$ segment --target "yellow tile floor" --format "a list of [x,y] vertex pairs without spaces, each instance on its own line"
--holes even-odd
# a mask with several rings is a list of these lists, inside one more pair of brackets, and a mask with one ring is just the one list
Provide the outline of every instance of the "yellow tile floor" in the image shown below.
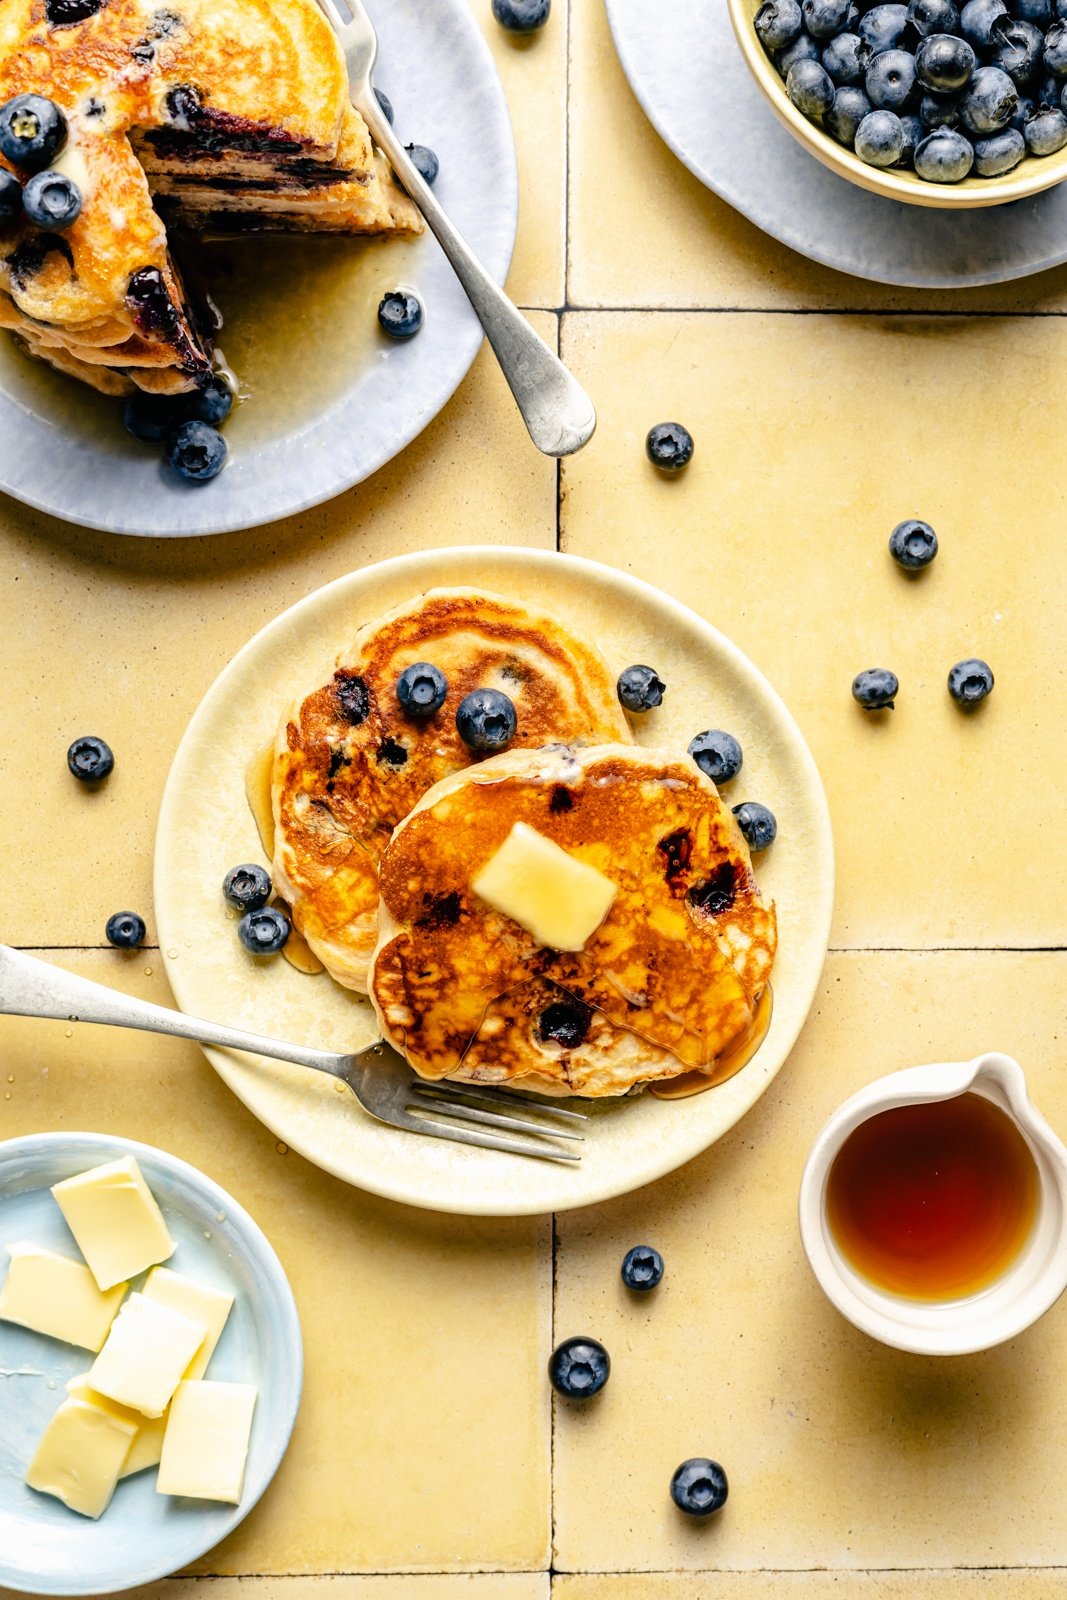
[[[402,457],[354,492],[281,525],[224,539],[153,544],[75,530],[0,498],[0,579],[8,596],[0,649],[4,712],[0,780],[6,891],[0,937],[105,982],[167,1001],[155,949],[130,959],[102,947],[105,916],[121,904],[150,910],[150,860],[156,809],[171,754],[199,697],[237,647],[278,610],[344,571],[415,548],[481,541],[560,547],[643,575],[703,611],[763,667],[796,713],[823,772],[835,822],[839,883],[831,953],[812,1015],[791,1061],[755,1111],[717,1147],[658,1186],[591,1211],[529,1222],[474,1222],[410,1212],[346,1188],[285,1150],[229,1095],[195,1048],[120,1032],[0,1019],[0,1135],[88,1126],[165,1143],[230,1188],[270,1234],[292,1279],[305,1329],[308,1386],[292,1449],[273,1487],[242,1528],[187,1576],[138,1591],[144,1600],[633,1600],[927,1600],[1052,1600],[1067,1595],[1065,1307],[1006,1348],[957,1362],[929,1363],[876,1347],[837,1318],[806,1273],[792,1215],[805,1149],[832,1106],[865,1080],[901,1065],[1000,1047],[1019,1056],[1043,1111],[1067,1130],[1064,1060],[1064,594],[1061,322],[1067,272],[957,297],[884,290],[817,268],[770,242],[699,187],[645,123],[613,56],[601,0],[558,0],[544,37],[516,47],[474,0],[514,110],[524,205],[511,289],[595,394],[602,421],[591,448],[559,470],[533,453],[498,372],[484,353],[453,402]],[[555,1336],[600,1334],[615,1357],[612,1384],[585,1413],[551,1406],[543,1368]],[[707,1451],[727,1464],[733,1493],[720,1519],[694,1528],[672,1513],[665,1485],[680,1458]],[[916,583],[895,572],[883,548],[892,524],[915,513],[934,521],[944,542],[936,567]],[[687,422],[698,440],[694,466],[676,483],[656,478],[641,453],[647,426],[668,416]],[[989,656],[999,684],[979,718],[957,717],[942,687],[949,664],[970,652]],[[103,793],[75,792],[62,758],[71,737],[92,729],[111,739],[120,761]],[[625,1247],[641,1238],[659,1245],[669,1264],[664,1288],[637,1308],[626,1303],[616,1272]],[[854,671],[892,664],[904,686],[889,724],[866,722],[847,694]]]

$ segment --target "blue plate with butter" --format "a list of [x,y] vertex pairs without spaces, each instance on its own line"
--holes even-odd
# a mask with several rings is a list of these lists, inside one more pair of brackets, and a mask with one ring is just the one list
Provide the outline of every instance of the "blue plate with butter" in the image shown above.
[[33,1136],[0,1143],[0,1282],[6,1277],[10,1246],[28,1240],[80,1260],[77,1248],[50,1190],[53,1183],[130,1154],[136,1158],[178,1247],[167,1265],[206,1286],[233,1292],[236,1300],[207,1374],[209,1378],[254,1384],[258,1391],[243,1496],[238,1506],[158,1495],[153,1468],[121,1481],[109,1507],[96,1522],[71,1511],[58,1500],[27,1488],[23,1477],[42,1433],[63,1399],[68,1380],[89,1370],[92,1354],[8,1323],[0,1323],[0,1586],[32,1594],[73,1596],[115,1592],[169,1575],[209,1551],[241,1522],[267,1489],[286,1451],[299,1407],[303,1371],[302,1342],[295,1303],[281,1264],[260,1229],[233,1199],[198,1170],[157,1149],[105,1135],[66,1133]]

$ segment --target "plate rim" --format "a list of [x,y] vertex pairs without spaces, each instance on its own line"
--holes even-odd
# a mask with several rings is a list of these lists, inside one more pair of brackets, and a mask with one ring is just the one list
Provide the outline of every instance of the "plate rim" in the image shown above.
[[283,1430],[274,1435],[263,1482],[232,1511],[222,1532],[212,1536],[208,1544],[184,1555],[177,1566],[156,1567],[116,1585],[111,1579],[106,1590],[78,1585],[78,1579],[59,1587],[30,1587],[0,1569],[0,1581],[15,1593],[56,1597],[78,1597],[119,1593],[170,1577],[215,1548],[245,1520],[273,1482],[289,1447],[302,1400],[304,1373],[303,1339],[296,1299],[282,1263],[266,1234],[244,1206],[212,1178],[191,1163],[162,1148],[116,1134],[63,1129],[0,1140],[0,1168],[11,1158],[40,1152],[49,1155],[58,1149],[88,1142],[124,1152],[160,1166],[214,1202],[217,1209],[225,1209],[228,1220],[236,1217],[255,1242],[267,1275],[277,1295],[287,1343],[294,1359],[284,1367],[280,1388],[291,1390]]
[[166,874],[163,856],[171,809],[177,806],[175,780],[188,748],[195,744],[200,720],[209,716],[215,697],[224,693],[227,678],[271,630],[290,626],[303,610],[312,610],[326,593],[340,591],[374,571],[390,579],[413,574],[412,593],[428,586],[417,574],[423,562],[496,560],[520,568],[564,565],[579,576],[584,572],[619,586],[639,601],[650,594],[683,622],[711,635],[717,650],[746,676],[754,676],[790,730],[792,752],[801,760],[818,827],[818,852],[823,868],[820,878],[820,911],[814,944],[821,953],[803,989],[796,1028],[774,1071],[754,1072],[732,1122],[708,1139],[696,1140],[680,1157],[675,1151],[631,1181],[621,1170],[616,1180],[574,1200],[559,1196],[549,1208],[535,1201],[464,1201],[445,1205],[377,1172],[356,1179],[338,1162],[312,1152],[292,1130],[267,1120],[241,1090],[242,1070],[234,1068],[229,1053],[203,1046],[208,1061],[234,1094],[268,1130],[307,1160],[347,1184],[391,1201],[442,1214],[498,1217],[539,1216],[580,1209],[631,1193],[670,1174],[712,1146],[748,1113],[787,1062],[810,1012],[825,965],[834,908],[835,860],[831,818],[824,785],[806,739],[778,691],[737,645],[694,609],[642,579],[601,562],[557,550],[516,546],[464,545],[406,553],[345,573],[307,594],[268,621],[234,655],[214,679],[191,716],[176,749],[164,787],[157,822],[153,860],[153,899],[161,958],[176,1004],[181,1010],[181,963],[168,958]]

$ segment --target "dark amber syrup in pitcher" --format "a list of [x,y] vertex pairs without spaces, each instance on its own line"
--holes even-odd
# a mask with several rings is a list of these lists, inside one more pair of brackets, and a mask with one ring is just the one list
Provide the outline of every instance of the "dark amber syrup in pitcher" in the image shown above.
[[1008,1268],[1026,1243],[1036,1214],[1039,1180],[1033,1153],[1013,1121],[993,1103],[978,1094],[968,1093],[950,1099],[894,1108],[872,1116],[849,1135],[833,1161],[828,1178],[826,1208],[828,1223],[839,1249],[856,1271],[880,1288],[914,1299],[930,1301],[962,1298],[988,1286]]

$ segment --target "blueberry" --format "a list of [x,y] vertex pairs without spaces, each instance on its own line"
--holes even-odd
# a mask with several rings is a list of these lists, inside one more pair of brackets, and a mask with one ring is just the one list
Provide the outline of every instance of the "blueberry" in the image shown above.
[[64,174],[49,170],[37,173],[29,179],[23,191],[23,205],[27,217],[39,227],[51,232],[63,232],[75,223],[82,211],[82,194],[74,180]]
[[810,36],[820,40],[830,39],[845,28],[850,7],[850,0],[802,0],[802,8],[805,25]]
[[419,332],[423,321],[423,307],[416,296],[405,291],[396,290],[388,293],[382,298],[378,308],[378,320],[382,331],[395,340],[408,340]]
[[913,96],[916,84],[916,59],[908,52],[897,49],[884,52],[874,57],[866,73],[865,82],[866,92],[874,107],[901,113]]
[[689,1516],[705,1517],[720,1510],[728,1496],[728,1483],[726,1475],[720,1464],[707,1458],[693,1458],[681,1464],[672,1477],[670,1488],[671,1497],[677,1507]]
[[812,120],[819,121],[828,113],[832,106],[834,97],[834,84],[820,62],[808,61],[798,61],[789,71],[786,81],[786,91],[790,100],[802,114]]
[[493,688],[480,688],[471,692],[461,701],[456,714],[456,725],[462,740],[471,749],[478,752],[494,752],[505,748],[514,736],[517,728],[517,718],[514,704],[508,696]]
[[1067,24],[1059,20],[1049,30],[1045,37],[1043,59],[1046,70],[1057,78],[1064,78],[1067,74]]
[[106,742],[94,736],[86,736],[73,741],[67,752],[67,765],[73,776],[83,782],[97,782],[108,776],[114,767],[114,756]]
[[5,169],[0,169],[0,230],[20,218],[23,209],[22,188],[16,177]]
[[692,458],[695,447],[693,437],[684,426],[675,422],[665,422],[653,426],[646,436],[646,454],[652,464],[664,471],[671,472],[679,471],[686,467]]
[[143,944],[146,936],[146,924],[142,917],[132,911],[121,911],[114,914],[108,919],[105,931],[107,940],[112,946],[122,949],[138,949]]
[[631,1248],[624,1257],[621,1268],[621,1276],[626,1287],[637,1292],[646,1292],[658,1286],[664,1276],[664,1264],[662,1256],[651,1246],[640,1245]]
[[626,710],[636,714],[643,713],[661,705],[667,687],[655,671],[650,666],[637,664],[624,669],[617,681],[617,693],[620,702]]
[[944,127],[953,128],[959,124],[959,110],[958,101],[954,98],[927,93],[923,96],[919,108],[920,119],[926,129],[931,130]]
[[894,166],[899,162],[905,146],[905,133],[899,117],[887,110],[874,110],[865,117],[857,130],[855,141],[855,151],[867,164],[881,168]]
[[167,441],[167,456],[174,471],[187,482],[202,483],[214,479],[223,468],[228,454],[227,446],[220,433],[208,424],[193,419],[182,424],[169,435]]
[[1034,100],[1025,96],[1020,96],[1018,107],[1010,122],[1009,127],[1015,128],[1025,136],[1026,126],[1037,114],[1038,108]]
[[191,419],[198,420],[217,427],[227,419],[234,405],[234,393],[228,382],[223,378],[216,376],[189,397]]
[[1038,79],[1033,88],[1032,94],[1037,104],[1052,107],[1060,106],[1064,87],[1063,83],[1053,74],[1046,74]]
[[439,710],[445,702],[448,689],[447,679],[440,669],[430,663],[416,663],[405,668],[398,677],[396,688],[397,698],[402,709],[410,718],[427,718]]
[[754,16],[754,28],[765,50],[772,53],[785,48],[794,42],[801,34],[803,21],[799,0],[765,0]]
[[987,663],[979,659],[972,658],[956,663],[948,674],[948,689],[953,700],[963,707],[973,707],[980,703],[992,692],[994,685],[994,676]]
[[943,127],[932,131],[918,147],[915,154],[915,169],[919,176],[927,181],[941,183],[954,183],[966,178],[973,166],[974,156],[970,142],[954,128]]
[[429,186],[433,185],[439,173],[439,161],[435,152],[427,146],[419,144],[412,144],[405,146],[406,152],[425,183]]
[[1053,15],[1051,0],[1014,0],[1013,10],[1016,17],[1044,28],[1051,22]]
[[858,128],[872,108],[864,91],[858,87],[845,85],[837,90],[833,106],[826,119],[827,128],[838,141],[849,148],[853,148]]
[[907,114],[900,117],[901,124],[904,131],[905,141],[900,160],[900,165],[909,168],[913,167],[915,150],[925,136],[927,131],[918,116],[913,114]]
[[1024,137],[1027,148],[1032,155],[1042,157],[1056,152],[1067,144],[1067,117],[1063,110],[1041,107],[1025,122]]
[[827,43],[822,53],[822,64],[836,86],[857,85],[862,83],[871,59],[870,48],[854,33],[842,33]]
[[923,88],[941,94],[957,92],[970,83],[976,64],[975,50],[963,39],[948,34],[932,34],[922,40],[916,53],[916,71],[918,79]]
[[959,11],[953,0],[910,0],[907,14],[909,26],[922,38],[932,33],[951,34],[958,30],[960,20]]
[[787,47],[775,56],[774,63],[779,73],[783,79],[787,78],[792,66],[803,60],[819,61],[820,55],[818,44],[807,33],[802,33],[793,44]]
[[961,119],[965,127],[972,135],[981,136],[996,132],[1007,126],[1017,109],[1019,100],[1018,90],[1009,76],[998,67],[984,66],[976,71],[967,90],[960,101]]
[[267,871],[258,864],[250,863],[236,866],[226,873],[222,887],[224,897],[229,905],[242,912],[257,911],[267,903],[272,893],[272,881]]
[[1043,69],[1044,34],[1037,27],[1024,21],[999,19],[995,26],[991,62],[1009,75],[1018,88],[1026,88]]
[[382,112],[391,127],[393,124],[395,115],[393,106],[389,98],[382,90],[375,88],[374,93],[375,97]]
[[532,33],[544,26],[550,14],[551,0],[492,0],[492,13],[497,22],[508,31],[523,34]]
[[907,7],[903,4],[880,4],[867,11],[858,24],[859,35],[870,47],[874,54],[897,48],[900,44],[908,24]]
[[288,917],[279,909],[267,906],[256,910],[249,910],[240,919],[237,929],[240,942],[252,955],[274,955],[283,948],[289,938],[291,927]]
[[123,409],[124,424],[132,436],[145,443],[160,443],[177,427],[190,418],[191,395],[174,396],[151,394],[138,391],[125,401]]
[[67,136],[67,123],[63,112],[51,101],[39,95],[26,93],[17,96],[0,107],[0,153],[13,165],[33,173],[48,167],[65,144]]
[[1002,0],[968,0],[961,10],[960,27],[963,36],[977,51],[988,50],[992,45],[994,27],[998,20],[1007,15],[1007,9]]
[[751,851],[758,852],[765,850],[773,843],[777,833],[777,822],[773,813],[765,806],[756,802],[746,802],[732,808],[732,813],[735,817],[743,837]]
[[595,1339],[583,1337],[573,1337],[564,1341],[553,1352],[548,1363],[548,1372],[551,1383],[558,1393],[569,1399],[585,1400],[600,1392],[607,1382],[610,1372],[610,1358],[605,1347]]
[[740,773],[743,762],[742,748],[735,737],[723,730],[709,730],[696,735],[688,747],[688,751],[701,771],[718,786],[730,781]]
[[974,169],[979,176],[989,178],[1002,176],[1014,170],[1026,156],[1027,150],[1024,135],[1015,128],[1008,127],[983,139],[976,139],[974,143]]
[[896,696],[899,691],[899,681],[895,674],[886,669],[875,668],[862,671],[854,678],[852,685],[852,696],[865,711],[893,710]]
[[919,519],[909,519],[899,524],[894,528],[889,541],[889,550],[894,560],[903,568],[909,571],[919,571],[929,566],[937,555],[938,543],[936,534],[931,526]]

